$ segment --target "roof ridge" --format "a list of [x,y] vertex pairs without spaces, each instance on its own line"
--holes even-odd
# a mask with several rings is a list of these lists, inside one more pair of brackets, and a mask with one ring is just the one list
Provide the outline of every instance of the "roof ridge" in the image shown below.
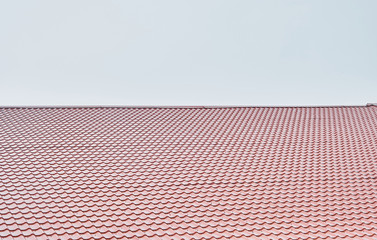
[[305,105],[299,106],[280,106],[264,105],[266,106],[258,105],[253,106],[247,105],[214,105],[192,106],[188,105],[180,106],[166,106],[160,105],[162,106],[134,105],[85,105],[66,105],[68,106],[61,105],[31,106],[0,106],[1,109],[16,108],[28,108],[32,109],[37,108],[146,108],[177,109],[181,109],[185,108],[190,109],[201,109],[201,108],[205,109],[210,108],[210,109],[215,108],[333,108],[356,107],[362,107],[377,106],[377,103],[369,103],[365,105],[311,105],[303,106]]

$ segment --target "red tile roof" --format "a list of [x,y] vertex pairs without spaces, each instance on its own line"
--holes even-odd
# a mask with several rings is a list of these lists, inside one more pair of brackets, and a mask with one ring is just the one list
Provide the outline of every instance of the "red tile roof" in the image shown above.
[[363,107],[252,107],[134,108],[124,107],[70,108],[0,108],[0,239],[242,239],[377,239],[377,107],[371,105]]

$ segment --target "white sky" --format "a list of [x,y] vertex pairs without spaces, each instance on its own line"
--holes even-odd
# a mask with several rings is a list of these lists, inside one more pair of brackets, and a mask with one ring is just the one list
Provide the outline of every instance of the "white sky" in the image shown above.
[[62,1],[50,0],[1,0],[0,8],[0,105],[363,105],[369,102],[377,102],[377,0],[257,0],[121,0],[117,1],[105,0],[66,0]]

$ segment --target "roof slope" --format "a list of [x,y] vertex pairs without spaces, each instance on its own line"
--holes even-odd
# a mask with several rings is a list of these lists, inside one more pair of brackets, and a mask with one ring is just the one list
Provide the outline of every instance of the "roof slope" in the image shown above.
[[0,239],[90,239],[335,239],[377,239],[377,106],[362,107],[281,107],[177,108],[0,108]]

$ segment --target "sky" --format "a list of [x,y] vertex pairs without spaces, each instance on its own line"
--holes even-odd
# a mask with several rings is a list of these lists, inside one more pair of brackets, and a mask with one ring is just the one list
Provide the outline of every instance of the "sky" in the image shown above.
[[377,102],[377,0],[371,0],[205,0],[62,0],[28,0],[0,1],[0,106],[59,105],[233,105],[262,106],[313,105],[363,105]]

